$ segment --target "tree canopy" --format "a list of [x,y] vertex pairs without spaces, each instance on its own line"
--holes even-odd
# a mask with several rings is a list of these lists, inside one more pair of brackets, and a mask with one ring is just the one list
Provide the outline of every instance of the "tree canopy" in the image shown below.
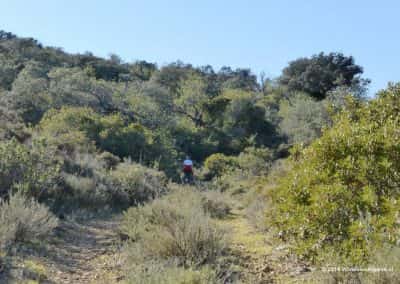
[[325,98],[328,92],[339,86],[350,86],[362,84],[360,76],[363,72],[363,68],[355,63],[353,56],[346,56],[341,53],[331,53],[327,54],[321,53],[310,58],[300,58],[289,63],[289,65],[283,70],[283,74],[280,78],[280,82],[288,87],[291,91],[300,91],[305,92],[318,99],[322,99]]

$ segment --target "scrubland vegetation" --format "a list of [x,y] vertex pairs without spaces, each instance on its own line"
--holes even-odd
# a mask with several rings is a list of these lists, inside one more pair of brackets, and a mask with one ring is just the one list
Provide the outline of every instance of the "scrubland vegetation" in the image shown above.
[[[398,283],[399,276],[400,118],[400,84],[392,84],[372,98],[366,97],[369,80],[362,78],[362,67],[356,64],[354,58],[340,53],[319,54],[291,61],[278,78],[260,79],[249,70],[224,67],[215,72],[211,66],[196,67],[180,62],[160,66],[144,61],[125,63],[115,54],[106,59],[90,54],[69,54],[58,48],[42,46],[36,39],[21,38],[1,30],[0,42],[0,281],[55,281],[50,268],[37,261],[49,259],[55,243],[72,241],[66,235],[77,215],[83,220],[100,220],[105,215],[119,223],[112,230],[119,239],[106,253],[107,261],[116,260],[107,279],[103,268],[100,277],[95,279],[74,278],[75,283],[99,282],[146,283],[267,283],[279,281],[300,281],[336,283]],[[195,186],[181,185],[181,162],[188,154],[195,162]],[[323,272],[326,267],[377,267],[394,270],[377,273],[361,272]],[[22,257],[25,269],[38,271],[33,278],[27,273],[13,273]],[[97,244],[96,233],[92,234],[93,246]],[[59,283],[72,283],[66,278]]]

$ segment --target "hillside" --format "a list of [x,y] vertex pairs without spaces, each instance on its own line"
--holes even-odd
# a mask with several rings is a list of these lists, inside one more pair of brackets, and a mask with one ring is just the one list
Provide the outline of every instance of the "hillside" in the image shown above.
[[[147,61],[123,62],[115,53],[106,59],[90,54],[70,54],[59,48],[43,46],[39,41],[0,30],[0,281],[12,283],[282,283],[303,281],[314,283],[397,283],[398,244],[399,234],[398,204],[400,183],[400,87],[394,83],[371,99],[365,98],[369,80],[362,77],[363,68],[355,63],[355,58],[339,53],[322,53],[291,61],[278,78],[259,78],[248,69],[224,67],[217,71],[210,66],[195,67],[178,61],[161,67]],[[325,271],[330,266],[347,268],[376,266],[387,270],[380,273]],[[189,159],[194,163],[193,183],[183,184],[182,162]]]

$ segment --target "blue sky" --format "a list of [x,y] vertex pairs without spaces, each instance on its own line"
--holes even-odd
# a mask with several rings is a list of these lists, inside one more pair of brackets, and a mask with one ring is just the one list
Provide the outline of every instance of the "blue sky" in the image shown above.
[[126,61],[142,59],[162,65],[179,59],[196,66],[209,64],[217,69],[224,65],[235,67],[249,67],[257,74],[263,71],[270,77],[277,77],[290,60],[321,52],[340,51],[347,55],[354,55],[357,63],[364,67],[365,77],[372,79],[371,93],[385,87],[389,81],[400,81],[400,74],[398,70],[400,66],[400,1],[392,0],[274,0],[213,0],[163,0],[116,0],[112,1],[98,0],[0,0],[0,28],[24,36],[34,37],[46,45],[61,47],[68,52],[80,52],[91,51],[98,56],[107,56],[111,53],[116,53]]

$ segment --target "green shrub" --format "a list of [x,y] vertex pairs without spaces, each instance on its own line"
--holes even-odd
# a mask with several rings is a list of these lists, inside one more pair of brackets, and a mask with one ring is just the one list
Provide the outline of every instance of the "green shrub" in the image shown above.
[[281,130],[288,138],[289,143],[293,144],[296,143],[301,143],[308,144],[317,138],[321,136],[322,128],[328,124],[330,120],[326,106],[323,101],[317,101],[305,94],[298,94],[288,100],[281,103],[280,112],[282,119],[280,126]]
[[233,194],[245,192],[247,187],[250,185],[249,181],[256,179],[256,176],[261,176],[266,174],[269,170],[273,159],[273,155],[272,151],[266,148],[247,147],[237,156],[226,156],[219,153],[209,156],[205,161],[202,175],[206,180],[213,179],[212,183],[219,191],[223,192],[228,191]]
[[94,142],[99,140],[98,134],[101,130],[99,119],[99,115],[89,108],[80,108],[64,107],[59,110],[53,109],[46,112],[46,113],[40,122],[37,129],[41,138],[46,140],[50,145],[54,145],[60,150],[67,153],[72,153],[75,151],[86,151],[93,152],[95,149]]
[[247,147],[244,151],[240,153],[236,159],[239,168],[247,172],[251,175],[255,176],[256,175],[261,175],[267,173],[271,165],[273,158],[273,154],[271,150],[265,148]]
[[216,119],[221,120],[221,130],[224,134],[225,138],[220,140],[220,151],[224,153],[238,153],[247,147],[254,145],[261,145],[272,146],[276,141],[277,135],[275,127],[270,122],[266,120],[266,109],[260,100],[262,96],[259,96],[257,93],[230,89],[225,89],[220,98],[227,99],[228,102],[224,108],[219,113]]
[[385,243],[394,243],[400,238],[398,223],[400,176],[400,138],[399,134],[400,116],[400,85],[395,85],[380,93],[376,99],[364,104],[349,102],[349,111],[344,111],[337,120],[332,129],[326,131],[323,136],[306,149],[296,149],[292,150],[293,168],[271,194],[275,210],[270,213],[272,223],[276,225],[286,238],[293,240],[297,253],[314,260],[321,260],[324,253],[337,254],[345,260],[355,263],[366,262],[371,251]]
[[75,153],[74,155],[65,157],[62,175],[62,182],[63,190],[55,192],[51,197],[53,202],[53,208],[57,210],[64,210],[77,209],[77,207],[82,207],[86,209],[99,209],[105,206],[117,209],[121,209],[153,199],[164,193],[167,189],[167,179],[164,173],[132,162],[129,160],[119,163],[119,158],[108,152],[104,152],[96,155],[91,153]]
[[134,160],[139,161],[148,149],[149,139],[149,135],[144,127],[139,124],[131,123],[127,125],[120,114],[114,114],[116,115],[111,115],[100,118],[99,123],[101,129],[97,142],[98,146],[102,149],[110,152],[120,157],[130,157]]
[[127,123],[124,119],[121,114],[117,114],[102,116],[97,113],[91,108],[69,107],[64,107],[59,110],[51,110],[46,113],[39,125],[40,135],[52,144],[57,146],[61,150],[71,154],[74,151],[85,151],[94,152],[96,146],[104,151],[108,151],[120,157],[130,157],[138,162],[145,152],[150,150],[150,135],[144,127],[138,124],[131,123]]
[[8,140],[12,138],[12,137],[16,137],[20,140],[25,140],[30,136],[25,125],[23,124],[22,120],[17,113],[13,111],[8,107],[9,103],[8,100],[9,98],[4,95],[0,89],[0,140]]
[[109,191],[108,194],[113,201],[129,205],[138,204],[158,197],[166,191],[166,185],[167,181],[166,177],[162,172],[139,165],[126,160],[118,165],[108,173],[107,179],[106,183]]
[[121,229],[134,243],[134,248],[132,256],[139,263],[145,259],[176,259],[180,265],[196,265],[213,262],[220,254],[224,246],[224,234],[216,226],[213,221],[204,209],[200,199],[196,193],[186,189],[177,189],[162,198],[140,207],[132,207],[124,214],[124,218]]
[[39,198],[56,187],[59,179],[59,175],[60,167],[58,161],[54,159],[52,149],[48,147],[44,144],[38,143],[33,144],[30,148],[28,146],[18,143],[15,139],[5,142],[0,142],[0,197],[4,196],[11,190],[22,190],[27,194],[34,197]]
[[217,154],[213,154],[206,159],[204,165],[205,169],[207,173],[207,177],[210,178],[218,177],[222,175],[226,172],[231,170],[238,165],[234,157],[230,157],[220,153],[215,153]]
[[27,198],[20,193],[12,194],[8,201],[0,200],[0,244],[1,248],[6,249],[16,242],[22,242],[31,241],[45,236],[51,233],[52,230],[57,226],[58,222],[57,218],[50,212],[47,207],[32,199]]

